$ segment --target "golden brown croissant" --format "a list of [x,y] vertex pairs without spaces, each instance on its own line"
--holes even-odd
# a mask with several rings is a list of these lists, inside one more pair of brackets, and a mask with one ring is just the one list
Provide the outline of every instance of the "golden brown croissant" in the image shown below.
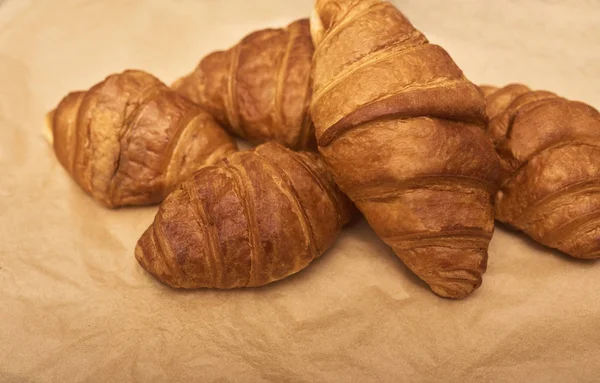
[[392,4],[378,0],[317,0],[311,23],[311,30],[316,47],[312,71],[314,91],[311,106],[311,114],[315,125],[318,147],[337,183],[362,212],[375,231],[410,269],[428,284],[435,293],[445,297],[462,298],[480,286],[487,262],[487,248],[494,229],[491,196],[497,188],[498,163],[492,143],[483,129],[487,121],[483,96],[475,85],[468,81],[444,49],[427,41]]
[[67,95],[47,117],[49,138],[52,143],[58,160],[84,190],[106,206],[139,205],[158,203],[180,182],[188,177],[200,166],[214,163],[226,155],[237,150],[234,142],[216,123],[209,114],[190,101],[177,94],[153,76],[141,71],[130,70],[110,76],[87,91],[73,92]]
[[342,226],[349,220],[353,206],[337,187],[317,154],[305,152],[294,152],[272,141],[249,151],[239,152],[229,156],[216,165],[202,168],[189,180],[183,183],[163,201],[153,223],[141,237],[135,251],[135,256],[143,268],[168,285],[181,288],[198,288],[203,287],[226,288],[260,286],[286,277],[301,270],[331,246]]
[[502,183],[495,200],[495,213],[497,219],[524,232],[536,241],[579,258],[600,258],[600,113],[592,107],[583,103],[568,100],[546,91],[533,91],[521,84],[512,84],[500,89],[492,87],[482,87],[488,101],[487,112],[490,119],[488,131],[492,137],[499,155],[502,172]]
[[288,147],[296,149],[314,148],[314,130],[307,110],[311,94],[310,83],[310,69],[313,51],[308,20],[299,20],[282,29],[267,29],[255,32],[247,36],[229,50],[215,52],[202,59],[193,73],[178,80],[173,86],[177,91],[206,108],[215,118],[233,134],[253,142],[258,143],[274,140]]

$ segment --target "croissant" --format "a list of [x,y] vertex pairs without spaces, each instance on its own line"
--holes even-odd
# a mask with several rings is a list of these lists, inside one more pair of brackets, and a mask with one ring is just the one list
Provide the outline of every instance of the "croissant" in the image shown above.
[[176,81],[173,86],[176,91],[201,105],[211,113],[219,123],[228,129],[230,133],[255,143],[260,143],[274,140],[288,147],[300,150],[315,147],[314,129],[308,113],[308,106],[311,94],[310,79],[310,71],[313,49],[308,20],[299,20],[292,23],[285,28],[260,30],[245,37],[236,45],[228,50],[215,52],[202,59],[196,69],[190,74]]
[[351,218],[353,206],[336,186],[316,153],[294,152],[272,141],[247,151],[232,154],[215,165],[202,168],[167,197],[160,206],[154,221],[138,241],[134,255],[143,268],[167,285],[179,288],[197,288],[206,287],[226,289],[240,287],[260,286],[284,278],[301,270],[331,246],[341,228]]
[[512,84],[499,89],[487,86],[482,87],[487,99],[487,113],[490,119],[488,130],[495,144],[500,160],[502,179],[501,187],[495,198],[495,211],[496,219],[524,232],[536,241],[577,258],[600,258],[600,156],[600,113],[592,107],[581,102],[571,101],[546,91],[533,91],[521,84]]
[[491,197],[497,188],[498,164],[494,148],[484,129],[487,122],[484,99],[478,88],[468,80],[443,48],[432,44],[390,3],[377,0],[317,0],[311,21],[311,31],[316,48],[313,60],[313,94],[311,112],[316,131],[318,148],[336,182],[356,205],[380,238],[392,248],[398,257],[439,296],[461,299],[480,286],[487,263],[487,249],[494,230]]
[[69,93],[47,117],[47,134],[59,161],[81,188],[107,207],[153,204],[160,202],[177,184],[188,177],[200,166],[214,163],[226,155],[237,150],[234,142],[209,114],[193,103],[174,92],[152,75],[138,70],[127,70],[122,73],[109,76],[103,81],[87,90]]

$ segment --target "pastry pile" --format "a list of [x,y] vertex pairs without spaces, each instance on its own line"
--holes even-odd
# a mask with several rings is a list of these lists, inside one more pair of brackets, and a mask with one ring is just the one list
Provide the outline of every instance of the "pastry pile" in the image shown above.
[[[111,75],[86,91],[71,92],[47,116],[47,135],[61,164],[81,188],[106,207],[160,204],[154,221],[139,240],[134,253],[140,265],[160,281],[175,288],[229,288],[261,286],[299,272],[333,245],[339,232],[360,211],[374,231],[416,275],[441,297],[465,298],[481,285],[496,219],[527,234],[535,241],[580,259],[600,258],[600,113],[590,106],[515,83],[502,88],[473,85],[443,48],[428,41],[397,8],[384,0],[316,0],[311,18],[292,22],[286,28],[258,30],[227,50],[211,53],[189,74],[180,78],[170,87],[146,72],[133,69]],[[239,152],[232,135],[259,146]]]

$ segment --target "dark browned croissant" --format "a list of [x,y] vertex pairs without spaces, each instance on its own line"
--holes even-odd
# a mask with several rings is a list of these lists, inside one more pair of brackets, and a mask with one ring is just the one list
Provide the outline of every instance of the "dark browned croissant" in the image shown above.
[[130,70],[110,76],[87,91],[72,92],[47,116],[49,139],[52,143],[58,160],[84,190],[106,206],[139,205],[158,203],[180,182],[202,165],[212,164],[226,155],[237,150],[234,142],[216,123],[209,114],[190,101],[177,94],[153,76],[141,71]]
[[487,96],[487,112],[490,119],[489,130],[499,155],[502,169],[502,184],[495,201],[496,218],[524,232],[536,241],[578,258],[600,258],[600,113],[592,107],[583,103],[565,99],[546,91],[533,91],[521,84],[512,84],[500,89],[492,87],[482,87]]
[[168,285],[181,288],[198,288],[202,287],[227,288],[259,286],[284,278],[301,270],[331,246],[341,228],[350,218],[352,205],[334,183],[317,154],[304,152],[294,152],[276,143],[267,143],[249,151],[234,153],[216,165],[202,168],[189,180],[183,183],[163,201],[153,223],[141,237],[135,251],[135,256],[143,268]]
[[431,43],[390,3],[377,0],[317,0],[311,23],[311,30],[316,48],[313,61],[314,92],[311,105],[311,113],[316,131],[318,147],[337,183],[363,213],[371,226],[415,274],[425,281],[435,293],[445,297],[463,298],[480,286],[487,262],[487,249],[494,229],[491,197],[497,188],[498,163],[493,145],[484,130],[487,121],[483,96],[475,85],[468,81],[444,49]]
[[313,50],[308,20],[299,20],[282,29],[267,29],[255,32],[247,36],[229,50],[215,52],[202,59],[193,73],[177,81],[173,86],[178,92],[203,106],[224,126],[233,134],[253,142],[258,143],[274,140],[290,148],[303,149],[314,147],[314,129],[307,111],[311,93],[309,77]]

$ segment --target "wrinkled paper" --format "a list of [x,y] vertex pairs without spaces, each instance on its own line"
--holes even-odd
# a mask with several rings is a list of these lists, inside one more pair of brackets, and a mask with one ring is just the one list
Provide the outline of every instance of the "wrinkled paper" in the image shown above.
[[[196,0],[162,1],[4,0],[0,7],[0,382],[100,381],[125,382],[179,381],[294,382],[591,382],[600,380],[600,263],[576,261],[542,247],[498,225],[489,253],[489,265],[482,287],[465,301],[439,299],[403,265],[362,220],[346,229],[329,252],[297,275],[265,287],[231,291],[175,291],[157,282],[136,263],[132,252],[138,238],[153,219],[157,207],[106,210],[81,191],[61,167],[42,134],[44,116],[68,91],[86,88],[114,72],[129,68],[145,69],[168,83],[192,70],[201,57],[212,50],[229,47],[250,30],[281,25],[310,14],[312,0]],[[431,40],[446,47],[471,81],[499,85],[517,80],[600,107],[600,9],[596,1],[576,0],[487,1],[467,0],[459,2],[397,0],[397,4]]]

